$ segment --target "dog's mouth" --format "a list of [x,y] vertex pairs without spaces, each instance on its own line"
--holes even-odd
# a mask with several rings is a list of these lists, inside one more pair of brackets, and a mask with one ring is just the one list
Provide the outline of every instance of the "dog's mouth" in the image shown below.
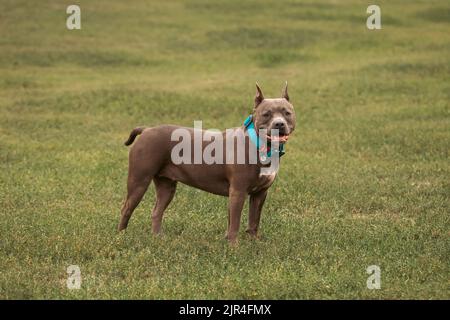
[[289,134],[285,134],[283,135],[276,135],[274,136],[266,135],[267,140],[272,141],[278,141],[279,143],[283,143],[287,142],[288,138],[289,138]]

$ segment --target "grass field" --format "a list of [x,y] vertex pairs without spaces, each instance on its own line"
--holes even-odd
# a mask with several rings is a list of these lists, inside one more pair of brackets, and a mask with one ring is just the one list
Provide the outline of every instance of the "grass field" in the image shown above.
[[[370,31],[366,28],[368,2],[360,1],[191,1],[77,1],[81,8],[81,30],[66,30],[66,9],[70,1],[41,1],[1,0],[0,11],[0,299],[90,299],[243,298],[304,299],[389,298],[450,299],[450,225],[450,80],[450,4],[446,1],[378,1],[382,15],[382,30]],[[298,114],[297,130],[289,141],[278,178],[271,189],[263,211],[260,240],[252,241],[243,233],[248,213],[245,206],[239,245],[230,248],[224,239],[227,199],[181,185],[165,215],[162,238],[151,237],[150,213],[154,202],[153,185],[132,218],[125,234],[115,232],[126,187],[128,149],[122,144],[134,126],[168,123],[192,126],[194,120],[202,120],[205,128],[239,127],[251,110],[257,80],[267,96],[279,96],[285,79],[289,81],[291,98]],[[79,265],[82,275],[81,290],[66,289],[67,266]],[[381,269],[381,290],[368,290],[366,267],[377,264]]]

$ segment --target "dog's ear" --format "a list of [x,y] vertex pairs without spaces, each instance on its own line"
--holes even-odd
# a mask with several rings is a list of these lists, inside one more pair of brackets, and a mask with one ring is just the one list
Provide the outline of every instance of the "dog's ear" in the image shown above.
[[255,104],[254,107],[256,110],[256,108],[264,99],[264,97],[261,89],[257,83],[256,84],[256,90],[257,88],[256,94],[254,100]]
[[285,85],[285,86],[282,92],[282,98],[287,99],[285,100],[289,101],[288,88],[288,84],[286,80]]

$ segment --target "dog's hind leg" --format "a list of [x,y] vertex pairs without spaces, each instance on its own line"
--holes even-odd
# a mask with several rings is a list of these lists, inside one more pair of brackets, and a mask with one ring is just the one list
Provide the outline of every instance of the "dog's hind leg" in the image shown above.
[[152,214],[152,232],[155,234],[159,234],[161,230],[161,224],[164,212],[167,207],[172,200],[174,196],[176,189],[177,182],[173,180],[163,177],[156,177],[155,175],[154,180],[156,191],[156,202]]
[[118,228],[119,231],[123,230],[127,228],[128,222],[133,212],[142,199],[152,179],[151,176],[140,177],[138,178],[134,176],[129,176],[128,181],[128,191],[127,198],[123,205],[121,212],[121,217],[120,222]]

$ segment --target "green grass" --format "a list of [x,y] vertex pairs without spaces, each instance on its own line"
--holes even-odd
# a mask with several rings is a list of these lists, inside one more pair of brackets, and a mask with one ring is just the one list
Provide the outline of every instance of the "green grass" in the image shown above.
[[[0,10],[0,298],[49,298],[53,299],[112,298],[164,299],[172,298],[375,299],[450,299],[450,162],[450,79],[450,5],[444,1],[379,1],[382,13],[382,31],[368,31],[365,26],[367,2],[359,1],[224,1],[215,4],[207,0],[185,1],[78,1],[82,12],[82,30],[68,31],[65,27],[67,2],[39,1],[2,0]],[[267,96],[279,96],[285,79],[290,82],[290,96],[297,110],[298,128],[288,144],[279,175],[271,190],[263,211],[261,239],[253,242],[241,230],[239,247],[230,248],[223,238],[226,227],[226,199],[180,185],[174,200],[165,215],[162,238],[151,237],[150,212],[155,200],[152,186],[123,234],[115,232],[125,191],[128,149],[122,144],[134,126],[170,123],[192,126],[194,120],[204,120],[204,128],[226,128],[240,125],[251,110],[255,81],[259,82]],[[72,264],[80,265],[83,279],[81,290],[66,289],[66,268]],[[374,264],[381,267],[381,290],[366,289],[366,268]],[[243,228],[247,217],[247,206],[243,215]]]

